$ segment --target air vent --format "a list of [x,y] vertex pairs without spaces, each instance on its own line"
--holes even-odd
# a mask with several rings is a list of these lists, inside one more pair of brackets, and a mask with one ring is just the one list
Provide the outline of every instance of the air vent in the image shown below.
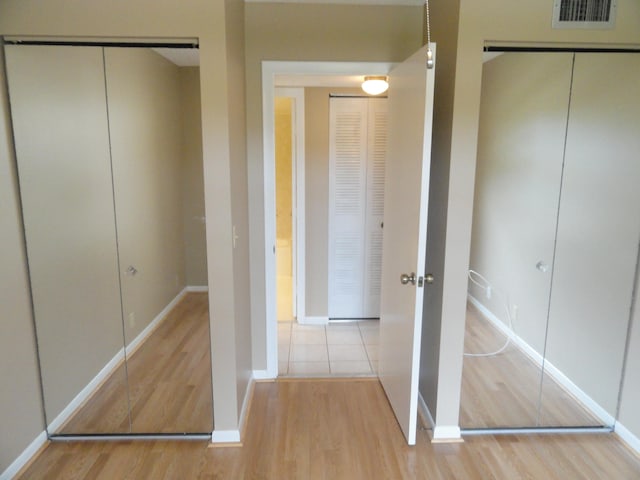
[[554,5],[553,20],[552,24],[553,28],[574,28],[597,29],[605,29],[614,28],[617,0],[554,0]]

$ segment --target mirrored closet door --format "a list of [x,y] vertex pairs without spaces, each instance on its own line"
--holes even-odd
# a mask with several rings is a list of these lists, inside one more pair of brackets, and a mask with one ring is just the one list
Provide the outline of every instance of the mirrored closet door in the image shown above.
[[640,203],[640,165],[634,157],[640,146],[636,127],[640,121],[640,100],[636,88],[640,75],[639,54],[563,52],[505,52],[484,63],[477,164],[461,406],[461,425],[464,429],[612,427],[616,420],[636,274],[640,221],[636,208]]
[[6,55],[9,90],[47,428],[49,435],[170,434],[210,434],[213,428],[212,398],[201,141],[198,66],[181,68],[152,49],[88,46],[6,45]]

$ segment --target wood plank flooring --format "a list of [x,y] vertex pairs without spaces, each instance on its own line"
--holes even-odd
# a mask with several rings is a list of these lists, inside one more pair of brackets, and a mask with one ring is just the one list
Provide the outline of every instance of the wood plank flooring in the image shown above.
[[[558,384],[547,374],[542,379],[542,371],[528,356],[512,343],[499,355],[488,357],[464,357],[461,398],[460,423],[462,428],[487,428],[549,426],[551,427],[598,426],[602,423],[594,416],[574,397]],[[502,334],[477,312],[473,306],[468,306],[465,339],[465,352],[479,353],[496,351],[504,344],[505,338]],[[540,382],[543,381],[543,397],[539,416],[538,414]]]
[[420,429],[415,447],[407,446],[379,382],[373,379],[321,380],[292,380],[256,384],[244,445],[236,448],[208,448],[207,442],[83,442],[51,444],[19,478],[24,479],[259,479],[351,480],[442,479],[542,479],[546,480],[601,479],[631,480],[640,478],[640,458],[627,449],[613,434],[551,436],[547,435],[470,437],[462,444],[431,444],[428,430]]
[[86,433],[126,433],[130,432],[128,405],[131,404],[131,433],[211,433],[213,426],[208,301],[208,293],[188,293],[149,337],[128,359],[127,369],[128,379],[127,384],[123,365],[106,380],[89,400],[57,433],[73,434]]

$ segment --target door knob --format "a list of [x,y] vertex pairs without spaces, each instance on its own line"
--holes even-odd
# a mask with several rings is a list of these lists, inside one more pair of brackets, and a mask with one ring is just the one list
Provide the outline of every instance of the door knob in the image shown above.
[[434,281],[434,275],[430,273],[427,273],[425,276],[425,282],[428,284],[432,284]]
[[400,280],[402,285],[406,285],[409,283],[415,285],[416,281],[416,275],[413,271],[410,275],[405,274],[401,274]]

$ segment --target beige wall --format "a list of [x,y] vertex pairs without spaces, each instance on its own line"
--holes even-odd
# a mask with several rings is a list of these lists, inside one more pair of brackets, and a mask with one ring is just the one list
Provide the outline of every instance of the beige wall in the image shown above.
[[207,286],[206,227],[202,219],[205,219],[202,153],[202,133],[199,67],[181,67],[179,71],[181,95],[183,144],[182,151],[183,158],[182,169],[183,173],[182,196],[184,231],[186,282],[188,286]]
[[[455,75],[439,76],[436,81],[436,96],[453,92],[446,105],[453,116],[440,116],[434,129],[446,138],[451,131],[450,150],[444,161],[449,163],[447,196],[438,199],[440,205],[447,205],[445,236],[442,319],[440,333],[436,423],[440,425],[458,425],[458,420],[465,314],[468,259],[470,246],[473,199],[482,67],[482,51],[485,41],[510,43],[527,42],[542,44],[557,43],[576,45],[592,44],[603,45],[640,43],[640,4],[632,0],[619,0],[618,5],[617,26],[612,30],[551,30],[551,4],[534,0],[512,2],[505,0],[492,0],[488,2],[461,1],[454,63]],[[433,2],[432,24],[447,23],[447,18],[455,17],[456,4],[445,0]],[[438,145],[441,139],[433,139]]]
[[[0,401],[0,471],[4,471],[23,450],[44,428],[43,410],[37,367],[36,350],[31,318],[31,309],[20,213],[19,198],[17,192],[17,179],[14,164],[9,115],[4,72],[0,67],[0,243],[0,265],[0,317],[2,321],[0,340],[0,380],[3,386]],[[3,52],[0,50],[0,66],[3,62]]]
[[[81,36],[96,38],[198,38],[200,46],[200,67],[205,198],[207,221],[207,251],[216,253],[207,257],[210,297],[210,309],[215,426],[217,430],[233,430],[238,428],[238,405],[242,400],[250,371],[251,340],[248,317],[249,292],[248,277],[248,241],[246,189],[232,189],[231,169],[238,183],[243,184],[244,154],[244,132],[242,91],[244,66],[237,38],[244,31],[241,15],[226,15],[230,10],[239,11],[244,7],[240,0],[225,3],[202,0],[189,0],[178,3],[161,2],[151,5],[143,0],[117,0],[109,2],[85,4],[67,0],[54,0],[44,4],[34,0],[8,0],[0,3],[0,33],[4,35]],[[232,242],[232,223],[240,226],[238,233],[240,238],[234,251]],[[238,314],[242,321],[235,322],[237,305],[241,307]],[[11,434],[15,438],[25,435],[19,431]],[[19,259],[19,251],[10,252]],[[33,374],[27,370],[22,373],[28,376]],[[20,318],[20,322],[28,322],[28,318]],[[236,326],[241,329],[236,336]]]
[[[247,3],[246,10],[247,130],[249,199],[251,234],[251,293],[253,364],[255,369],[266,369],[266,339],[264,256],[264,187],[262,141],[261,65],[262,60],[321,61],[369,61],[374,62],[401,61],[419,48],[421,39],[422,7],[406,7],[268,3]],[[311,276],[307,267],[307,292],[311,288],[308,283]],[[306,190],[307,199],[312,198],[312,191]],[[307,227],[307,235],[312,231]]]
[[[185,286],[185,273],[182,206],[182,135],[179,72],[179,68],[150,49],[136,48],[105,48],[105,67],[110,140],[116,213],[125,339],[128,344],[158,315]],[[139,271],[136,275],[123,274],[131,264]]]

